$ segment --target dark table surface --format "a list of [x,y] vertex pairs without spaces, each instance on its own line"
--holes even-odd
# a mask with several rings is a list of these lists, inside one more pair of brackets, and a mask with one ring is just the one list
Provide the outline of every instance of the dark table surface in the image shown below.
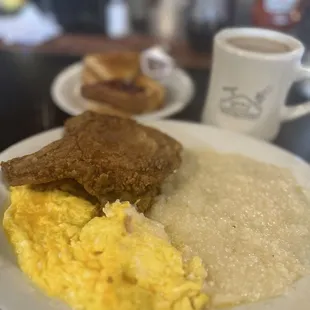
[[[69,56],[41,55],[30,53],[20,53],[0,52],[0,151],[1,151],[20,140],[37,133],[60,126],[69,115],[59,110],[54,104],[50,95],[50,87],[53,80],[57,74],[67,66],[79,60],[78,57]],[[296,154],[310,162],[310,115],[295,121],[283,124],[281,131],[274,143]],[[196,93],[191,103],[187,108],[177,115],[173,116],[174,119],[199,122],[207,88],[207,84],[209,77],[209,70],[186,70],[196,83]],[[296,104],[306,100],[293,86],[288,98],[288,104]]]

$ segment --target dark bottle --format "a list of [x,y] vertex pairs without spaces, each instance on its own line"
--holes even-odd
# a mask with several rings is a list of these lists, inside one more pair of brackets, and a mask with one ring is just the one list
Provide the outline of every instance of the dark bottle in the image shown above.
[[235,2],[234,0],[193,0],[186,11],[187,13],[187,34],[188,40],[193,49],[200,52],[210,52],[212,49],[212,43],[215,33],[222,28],[233,25]]
[[130,10],[132,23],[132,27],[135,32],[147,34],[148,30],[148,17],[147,19],[149,4],[150,6],[149,0],[130,0],[128,2]]

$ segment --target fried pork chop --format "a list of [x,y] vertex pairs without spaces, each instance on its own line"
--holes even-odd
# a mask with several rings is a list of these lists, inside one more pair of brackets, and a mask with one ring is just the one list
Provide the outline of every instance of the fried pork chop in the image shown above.
[[134,120],[105,115],[101,115],[90,112],[86,112],[68,120],[65,124],[65,134],[63,138],[48,145],[35,153],[1,163],[3,174],[11,186],[15,186],[29,184],[33,185],[58,183],[58,181],[74,180],[84,188],[87,193],[97,198],[101,204],[117,199],[128,200],[133,203],[140,199],[139,209],[144,212],[151,204],[153,198],[158,192],[161,184],[167,176],[179,167],[181,162],[181,145],[172,138],[155,129],[138,124]]

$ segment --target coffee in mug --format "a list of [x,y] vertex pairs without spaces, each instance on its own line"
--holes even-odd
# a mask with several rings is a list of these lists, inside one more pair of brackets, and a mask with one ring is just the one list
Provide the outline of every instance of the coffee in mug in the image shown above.
[[284,43],[279,41],[261,37],[235,37],[227,40],[228,44],[230,44],[240,49],[254,52],[263,53],[283,53],[288,52],[292,50],[290,46]]
[[202,122],[251,135],[262,139],[271,140],[275,138],[279,131],[281,122],[295,119],[310,112],[310,102],[295,106],[285,106],[286,97],[290,88],[294,81],[310,77],[310,69],[302,66],[301,61],[305,48],[299,40],[286,34],[270,30],[257,28],[230,28],[220,31],[214,39],[212,68],[208,94],[202,117]]

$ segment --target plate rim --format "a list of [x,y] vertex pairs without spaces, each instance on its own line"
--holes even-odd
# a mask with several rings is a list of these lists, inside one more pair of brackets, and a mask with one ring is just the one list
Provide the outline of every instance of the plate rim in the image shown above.
[[[161,130],[162,126],[164,127],[168,125],[177,126],[186,126],[195,127],[198,129],[204,128],[204,130],[209,130],[231,136],[237,139],[239,137],[246,141],[250,143],[254,143],[264,145],[262,146],[270,148],[275,151],[283,153],[283,155],[287,156],[304,164],[310,169],[310,164],[305,159],[298,155],[292,152],[277,145],[273,144],[268,141],[259,139],[245,134],[228,130],[224,128],[220,128],[215,126],[202,123],[199,123],[192,121],[176,120],[166,119],[162,119],[158,120],[136,120],[140,123],[144,125],[153,127],[154,126]],[[39,137],[47,135],[54,134],[59,131],[60,132],[64,130],[64,126],[59,126],[35,134],[16,142],[0,152],[0,161],[1,163],[1,158],[8,154],[11,150],[21,146],[26,143]],[[0,167],[0,173],[1,171],[1,165]]]
[[[212,132],[217,132],[218,135],[225,135],[225,140],[232,136],[235,139],[240,139],[241,143],[255,143],[258,147],[261,146],[266,147],[279,154],[281,153],[285,162],[285,157],[288,160],[292,159],[294,164],[299,164],[299,169],[305,166],[310,173],[310,165],[303,159],[287,150],[281,148],[281,147],[272,144],[267,141],[256,139],[256,138],[217,127],[204,124],[186,121],[168,120],[159,120],[157,121],[141,121],[142,125],[154,126],[163,132],[169,134],[170,129],[177,133],[182,127],[185,131],[187,127],[191,127],[194,134],[199,130],[208,131],[212,136]],[[22,146],[38,138],[43,138],[50,135],[59,136],[63,131],[63,127],[58,127],[33,135],[12,145],[0,153],[0,161],[13,150],[16,148],[24,147]],[[241,310],[256,310],[258,306],[260,310],[264,309],[273,310],[278,310],[283,309],[278,307],[277,298],[261,301],[258,303],[250,304],[246,304],[244,309],[242,305],[232,309]],[[208,147],[207,138],[203,144],[204,149]],[[199,132],[198,136],[203,136],[203,132]],[[294,290],[295,285],[294,283],[290,289]],[[299,298],[305,298],[303,293]],[[273,302],[276,302],[275,307],[273,307]],[[0,186],[3,185],[0,178]],[[280,298],[285,297],[284,293]],[[306,301],[307,302],[306,307],[308,304],[308,298]],[[310,175],[306,177],[310,179]],[[172,130],[168,127],[174,128]],[[301,303],[305,301],[301,300]],[[285,308],[286,310],[291,308]],[[243,155],[241,151],[239,152]],[[1,168],[0,173],[1,175]]]
[[[81,71],[83,66],[82,61],[78,61],[69,65],[62,70],[57,74],[53,80],[50,88],[50,92],[52,99],[53,103],[61,110],[66,113],[72,116],[75,116],[87,110],[81,110],[71,105],[68,105],[65,96],[61,90],[64,83],[74,76],[78,75]],[[182,101],[173,101],[170,105],[159,110],[153,112],[135,116],[134,118],[140,120],[157,120],[164,119],[175,114],[180,112],[188,106],[193,98],[196,90],[195,85],[191,77],[187,74],[185,70],[180,68],[176,68],[176,74],[188,84],[188,94],[186,100]]]

